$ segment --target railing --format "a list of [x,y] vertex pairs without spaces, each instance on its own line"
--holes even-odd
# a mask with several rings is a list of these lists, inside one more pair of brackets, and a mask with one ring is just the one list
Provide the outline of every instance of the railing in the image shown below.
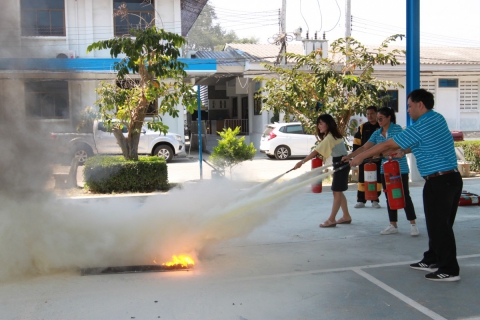
[[233,131],[236,127],[240,127],[240,134],[244,135],[248,135],[249,133],[248,119],[225,119],[224,122],[224,128],[231,128]]

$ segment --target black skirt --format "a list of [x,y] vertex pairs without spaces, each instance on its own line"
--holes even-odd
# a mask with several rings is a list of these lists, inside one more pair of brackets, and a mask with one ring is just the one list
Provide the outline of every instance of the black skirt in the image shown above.
[[333,179],[331,189],[333,191],[346,191],[348,188],[348,181],[350,170],[350,166],[348,162],[340,162],[343,156],[339,156],[341,157],[333,157],[333,159],[332,160],[334,164],[333,169],[335,170],[343,166],[345,166],[344,168],[340,170],[335,172],[333,175]]

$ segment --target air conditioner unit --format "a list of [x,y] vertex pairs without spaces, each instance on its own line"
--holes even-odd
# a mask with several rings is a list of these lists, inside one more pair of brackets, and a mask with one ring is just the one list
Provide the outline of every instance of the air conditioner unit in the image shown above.
[[67,58],[72,59],[76,58],[76,54],[75,51],[71,50],[67,50],[69,51],[57,52],[56,54],[56,58],[61,58],[65,59]]

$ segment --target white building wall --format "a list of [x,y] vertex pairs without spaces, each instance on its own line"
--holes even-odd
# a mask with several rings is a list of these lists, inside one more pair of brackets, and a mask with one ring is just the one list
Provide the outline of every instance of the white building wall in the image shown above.
[[[21,36],[21,13],[20,0],[7,0],[2,6],[0,13],[0,27],[8,22],[8,30],[13,30],[7,33],[5,28],[0,33],[0,39],[9,45],[0,46],[0,57],[45,58],[56,58],[59,53],[73,54],[77,58],[110,58],[109,50],[96,51],[86,54],[87,46],[96,41],[109,39],[114,36],[113,0],[65,0],[65,18],[66,36],[41,36],[29,37]],[[93,73],[85,73],[73,72],[71,73],[30,74],[23,76],[24,80],[18,81],[16,88],[21,87],[23,92],[23,81],[49,78],[69,81],[69,95],[70,119],[34,120],[43,122],[54,131],[71,131],[73,127],[73,118],[78,116],[88,106],[93,106],[97,98],[95,90],[99,83]],[[156,22],[157,26],[171,32],[181,33],[181,9],[180,0],[155,0]],[[172,132],[183,133],[183,106],[178,106],[180,117],[175,119],[167,115],[163,116],[164,122],[170,126]],[[21,115],[25,116],[25,102],[22,94],[18,94],[16,105]],[[107,78],[111,76],[104,74]]]

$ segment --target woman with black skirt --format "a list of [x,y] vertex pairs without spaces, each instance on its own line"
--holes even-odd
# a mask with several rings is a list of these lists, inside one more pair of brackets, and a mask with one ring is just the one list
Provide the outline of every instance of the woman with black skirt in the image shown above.
[[[316,132],[321,140],[314,150],[304,159],[296,164],[294,169],[298,169],[306,162],[320,155],[326,158],[332,156],[332,160],[334,164],[334,170],[345,165],[344,168],[334,173],[331,189],[334,197],[331,213],[329,217],[324,223],[320,224],[320,228],[334,227],[338,224],[350,224],[352,220],[348,210],[347,200],[343,192],[348,189],[348,178],[350,170],[348,163],[341,163],[342,157],[348,154],[344,143],[343,136],[339,131],[336,123],[332,116],[326,114],[322,114],[317,118],[316,127]],[[343,217],[336,221],[336,216],[340,208],[342,207]]]

